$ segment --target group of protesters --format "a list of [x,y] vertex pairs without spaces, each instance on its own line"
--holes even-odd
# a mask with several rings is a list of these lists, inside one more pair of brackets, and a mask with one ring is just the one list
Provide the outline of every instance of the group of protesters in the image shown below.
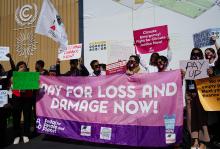
[[[31,125],[32,117],[36,118],[36,109],[35,105],[38,92],[37,90],[12,90],[12,85],[13,85],[11,80],[13,71],[23,72],[27,72],[28,70],[27,64],[23,61],[18,62],[16,66],[10,54],[6,54],[8,55],[11,67],[10,71],[5,71],[3,66],[0,63],[0,80],[1,90],[8,90],[12,97],[6,105],[0,109],[0,143],[1,147],[5,145],[6,142],[7,118],[12,115],[13,121],[13,125],[14,139],[13,144],[18,144],[22,138],[24,143],[28,142],[31,135],[31,131],[30,131],[32,124]],[[217,112],[209,112],[205,111],[200,102],[196,86],[195,81],[191,80],[186,80],[186,100],[187,126],[188,130],[191,135],[192,148],[205,148],[213,139],[216,143],[220,143],[220,139],[219,135],[220,131],[216,131],[220,122],[220,114]],[[96,76],[105,75],[105,64],[100,64],[98,60],[91,61],[90,65],[93,71],[90,73],[84,65],[81,59],[74,59],[70,60],[70,70],[63,74],[61,74],[60,69],[60,61],[61,60],[57,59],[56,64],[51,66],[50,66],[49,70],[44,69],[44,65],[45,65],[43,60],[38,60],[35,64],[35,70],[41,74],[39,75],[58,76]],[[172,69],[169,68],[169,64],[172,58],[172,51],[168,45],[167,56],[160,55],[157,53],[152,53],[151,55],[149,65],[144,63],[139,55],[131,55],[126,65],[126,75],[133,75],[137,73],[148,73],[168,71]],[[210,62],[210,67],[207,72],[210,77],[220,75],[220,48],[215,41],[215,44],[217,51],[212,48],[207,48],[203,54],[202,50],[198,48],[193,48],[190,56],[190,60],[199,60],[206,59]],[[216,121],[214,125],[209,125],[209,117],[212,117],[213,114],[217,115],[218,119]],[[23,113],[23,129],[21,129],[21,121],[22,111]],[[217,38],[212,37],[212,40],[216,41]],[[34,125],[34,133],[36,133],[36,129]],[[182,71],[182,75],[184,78],[184,71]]]

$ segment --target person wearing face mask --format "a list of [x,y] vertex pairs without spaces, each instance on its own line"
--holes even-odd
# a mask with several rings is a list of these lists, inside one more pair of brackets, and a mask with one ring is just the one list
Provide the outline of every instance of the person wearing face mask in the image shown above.
[[143,69],[142,71],[139,65],[140,63],[140,58],[136,55],[132,55],[129,57],[129,61],[127,63],[126,68],[127,66],[126,74],[128,75],[132,75],[136,73],[143,73]]
[[[207,124],[208,126],[208,112],[205,111],[200,102],[196,87],[195,81],[193,80],[186,80],[186,97],[187,117],[187,123],[190,134],[191,132],[192,143],[192,147],[190,148],[195,148],[205,149],[208,144],[210,141],[210,139]],[[204,58],[203,54],[201,49],[197,48],[193,48],[191,52],[190,59],[191,60],[203,60]]]
[[[158,69],[158,65],[157,61],[160,55],[158,54],[160,53],[152,53],[150,57],[150,60],[149,65],[145,65],[142,59],[140,59],[140,65],[147,71],[145,72],[151,73],[160,71]],[[170,62],[172,59],[172,51],[169,44],[170,44],[170,40],[168,36],[167,41],[168,39],[168,45],[167,52],[166,56],[162,56],[165,57],[166,57],[168,63],[170,63]]]
[[[30,129],[31,125],[32,106],[32,101],[33,91],[31,90],[13,90],[13,108],[12,112],[13,120],[14,141],[13,144],[18,144],[20,141],[20,137],[23,136],[23,142],[25,143],[29,142]],[[15,70],[19,72],[27,72],[28,70],[26,63],[23,61],[21,61],[17,63],[16,68]],[[21,122],[21,115],[23,111],[24,121],[24,126],[23,124],[24,130],[22,133],[21,125],[20,120]]]
[[89,75],[92,76],[96,76],[105,75],[105,72],[101,70],[101,67],[98,60],[92,60],[90,64],[90,65],[93,70],[93,72]]

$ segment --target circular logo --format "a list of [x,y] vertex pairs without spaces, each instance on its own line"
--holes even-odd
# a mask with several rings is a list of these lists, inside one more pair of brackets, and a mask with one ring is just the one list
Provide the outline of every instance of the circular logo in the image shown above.
[[29,25],[30,25],[34,23],[37,17],[38,13],[37,5],[36,4],[30,5],[31,4],[27,4],[23,6],[20,8],[19,6],[16,10],[15,15],[15,19],[18,25],[19,24],[20,26]]
[[41,129],[42,128],[41,121],[39,118],[36,120],[36,127],[37,129]]
[[35,40],[33,33],[20,33],[16,40],[16,51],[18,52],[19,56],[25,56],[25,58],[29,56],[29,55],[33,55],[33,53],[37,48],[36,46],[37,42]]

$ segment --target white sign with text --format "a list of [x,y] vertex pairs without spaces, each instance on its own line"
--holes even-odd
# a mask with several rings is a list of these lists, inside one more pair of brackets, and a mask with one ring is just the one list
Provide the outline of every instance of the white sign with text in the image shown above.
[[83,44],[75,44],[73,45],[69,45],[68,44],[67,49],[64,50],[60,49],[59,48],[58,57],[60,60],[64,60],[79,59],[81,57],[82,45]]
[[9,47],[1,47],[0,45],[0,61],[9,61],[9,58],[5,55],[9,53]]
[[207,60],[183,60],[181,61],[180,62],[180,68],[187,73],[185,73],[185,79],[188,80],[194,80],[198,79],[207,78],[208,76],[207,69],[208,71],[209,65],[209,64]]

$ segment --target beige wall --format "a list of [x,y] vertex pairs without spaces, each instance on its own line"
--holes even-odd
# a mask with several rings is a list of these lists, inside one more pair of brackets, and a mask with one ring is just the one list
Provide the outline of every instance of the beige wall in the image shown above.
[[[38,17],[40,12],[41,6],[43,0],[0,0],[0,46],[6,46],[10,47],[10,52],[16,64],[19,60],[27,61],[31,71],[34,71],[34,66],[36,61],[40,59],[44,60],[46,65],[45,68],[48,69],[50,65],[55,64],[57,56],[57,52],[58,44],[51,39],[47,37],[40,35],[34,33],[35,28]],[[70,44],[78,43],[79,39],[78,38],[79,31],[78,20],[78,0],[51,0],[61,17],[65,26],[67,32],[69,43]],[[32,7],[34,2],[37,6],[38,10],[38,15],[36,20],[32,25],[19,26],[15,19],[16,10],[19,6],[20,8],[26,4],[31,4]],[[26,56],[19,56],[19,52],[16,51],[16,46],[20,45],[21,49],[26,46],[32,45],[31,47],[36,46],[36,50],[33,53],[33,55],[25,57]],[[61,72],[63,73],[69,69],[69,63],[69,61],[61,62]],[[17,39],[22,39],[21,36],[23,34],[27,35],[29,33],[33,33],[33,39],[28,41],[27,39],[23,41]],[[24,13],[24,15],[30,15],[34,16],[35,12],[33,8]],[[3,64],[6,70],[10,68],[8,62],[0,62]],[[35,40],[36,43],[32,42]],[[19,19],[19,15],[18,16]]]

